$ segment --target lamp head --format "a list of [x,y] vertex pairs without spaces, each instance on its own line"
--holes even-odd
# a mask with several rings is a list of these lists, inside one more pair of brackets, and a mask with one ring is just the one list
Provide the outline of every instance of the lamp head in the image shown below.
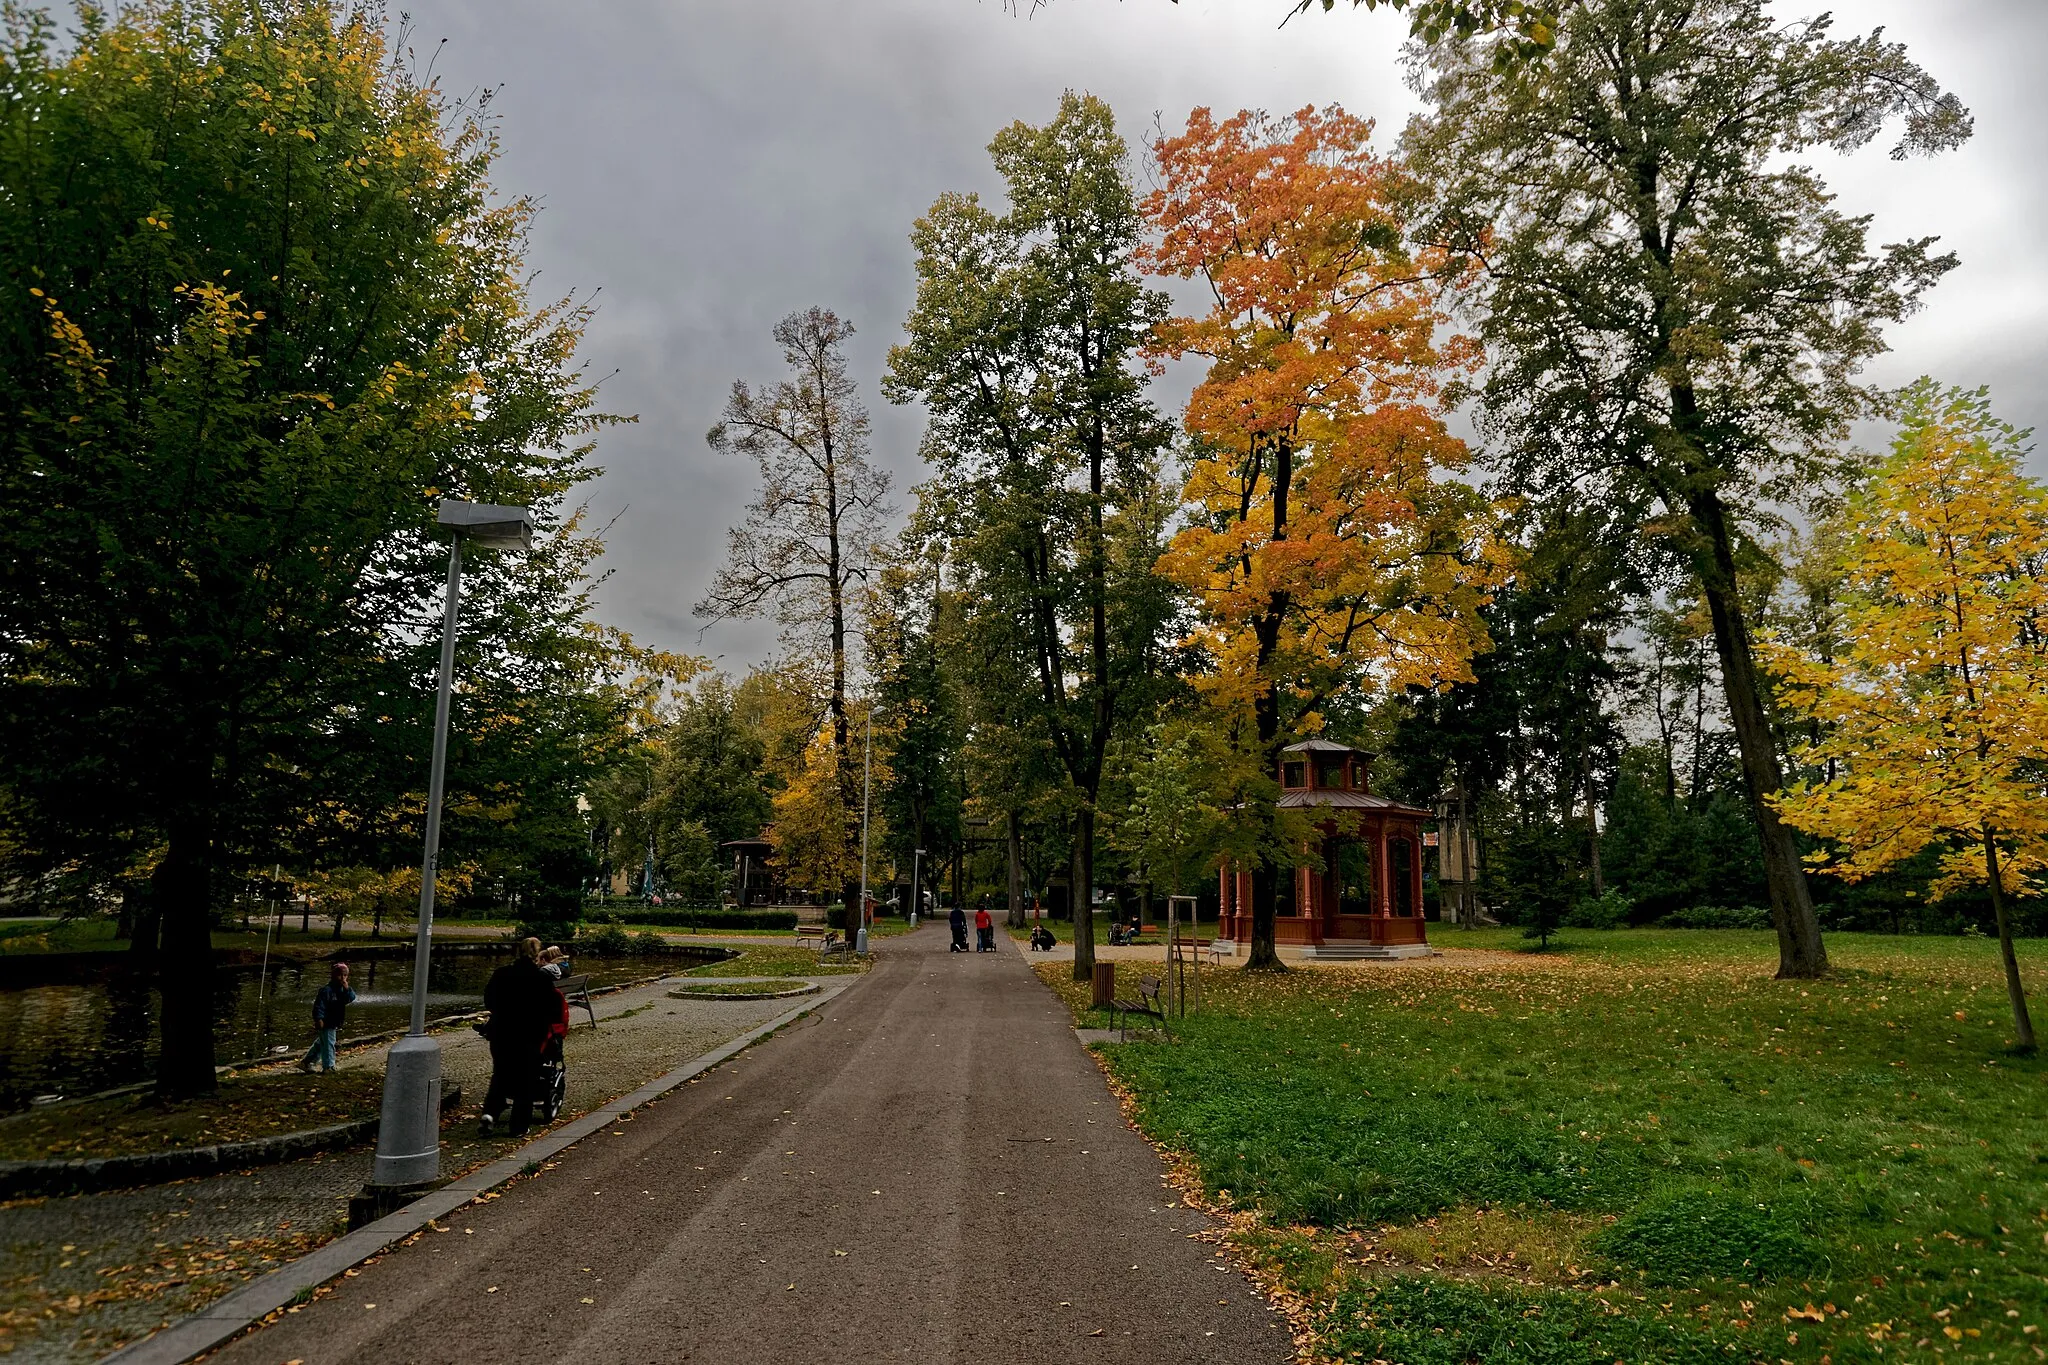
[[525,507],[475,503],[444,498],[439,505],[438,524],[448,527],[472,545],[488,549],[530,551],[533,522],[531,510]]

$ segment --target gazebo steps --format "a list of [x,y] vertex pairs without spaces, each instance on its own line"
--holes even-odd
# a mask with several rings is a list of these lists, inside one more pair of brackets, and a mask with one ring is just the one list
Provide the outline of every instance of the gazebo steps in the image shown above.
[[1434,951],[1427,943],[1419,944],[1385,945],[1365,943],[1332,943],[1320,945],[1305,945],[1299,950],[1304,959],[1320,961],[1345,961],[1390,960],[1431,956]]

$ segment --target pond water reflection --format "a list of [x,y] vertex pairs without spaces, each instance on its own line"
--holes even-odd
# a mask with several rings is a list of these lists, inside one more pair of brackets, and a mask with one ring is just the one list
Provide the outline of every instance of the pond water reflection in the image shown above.
[[[0,1114],[26,1107],[33,1097],[49,1094],[79,1095],[148,1079],[153,1075],[160,1008],[159,993],[146,977],[111,971],[98,980],[0,990]],[[220,969],[215,984],[216,1060],[226,1063],[276,1052],[298,1053],[311,1042],[311,1002],[330,971],[326,962],[273,961],[266,973],[252,968]],[[347,1015],[342,1041],[405,1026],[409,1019],[413,964],[409,955],[401,960],[351,959],[352,985],[359,996]],[[468,953],[436,955],[430,969],[427,1000],[430,1018],[479,1010],[486,981],[505,955]],[[691,961],[669,955],[578,959],[574,968],[595,986],[689,968]]]

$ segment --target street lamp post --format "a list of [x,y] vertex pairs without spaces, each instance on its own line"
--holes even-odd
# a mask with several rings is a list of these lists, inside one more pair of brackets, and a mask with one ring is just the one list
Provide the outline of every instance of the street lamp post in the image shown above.
[[440,1046],[425,1030],[427,987],[447,753],[447,741],[461,586],[462,548],[465,541],[479,548],[529,550],[533,520],[529,508],[443,500],[439,506],[438,523],[452,532],[444,612],[415,951],[409,1032],[388,1052],[377,1149],[370,1184],[351,1204],[351,1226],[383,1215],[439,1182]]
[[861,831],[861,847],[860,900],[858,908],[859,926],[856,942],[856,952],[864,954],[868,951],[869,931],[867,913],[869,891],[868,882],[868,833],[870,809],[872,743],[872,705],[870,704],[866,725],[863,783],[863,797]]
[[922,908],[921,891],[921,860],[925,852],[921,847],[914,849],[911,909],[909,925],[912,929],[917,927]]

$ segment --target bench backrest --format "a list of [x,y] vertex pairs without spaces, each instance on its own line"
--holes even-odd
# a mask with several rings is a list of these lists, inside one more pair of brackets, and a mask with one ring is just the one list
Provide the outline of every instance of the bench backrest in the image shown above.
[[1162,988],[1162,982],[1160,978],[1152,976],[1145,976],[1140,979],[1139,986],[1139,993],[1141,998],[1147,1000],[1153,1000],[1158,997]]
[[588,975],[577,975],[563,978],[556,983],[557,988],[566,996],[572,997],[578,994],[587,994],[588,988]]

